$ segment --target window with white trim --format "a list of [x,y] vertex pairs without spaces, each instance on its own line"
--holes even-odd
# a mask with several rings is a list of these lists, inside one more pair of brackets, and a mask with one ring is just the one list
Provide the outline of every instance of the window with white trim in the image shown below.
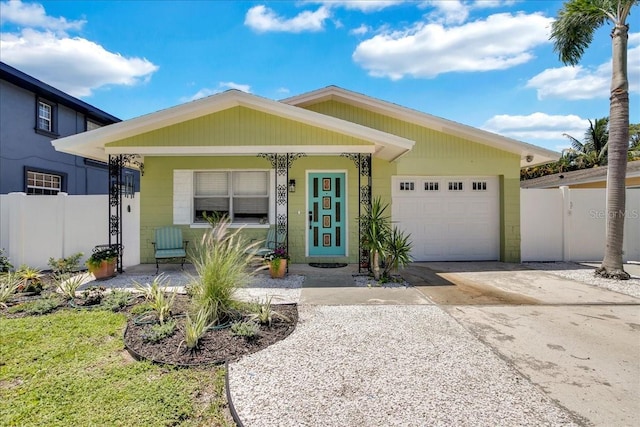
[[404,182],[400,182],[400,191],[414,191],[415,187],[415,183],[412,181],[402,181]]
[[463,182],[459,181],[451,181],[448,183],[448,187],[449,191],[463,191]]
[[472,190],[475,191],[486,191],[487,189],[487,182],[485,181],[476,181],[472,182]]
[[439,182],[424,182],[424,190],[427,191],[439,191]]
[[38,107],[37,128],[44,131],[53,133],[54,131],[53,115],[54,109],[52,105],[46,102],[42,101],[38,101]]
[[193,189],[194,187],[193,222],[204,222],[204,212],[210,214],[214,212],[228,215],[232,223],[250,223],[259,224],[268,222],[269,208],[269,173],[265,171],[203,171],[194,173]]
[[56,195],[62,190],[62,177],[59,175],[52,174],[33,171],[27,171],[27,194],[36,195]]

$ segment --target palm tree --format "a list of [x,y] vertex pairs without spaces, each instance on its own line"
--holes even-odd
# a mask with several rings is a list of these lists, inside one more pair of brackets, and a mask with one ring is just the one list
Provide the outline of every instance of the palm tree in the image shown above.
[[589,120],[590,125],[584,136],[584,143],[572,136],[567,134],[562,134],[571,141],[571,148],[568,152],[567,155],[576,169],[582,169],[605,165],[607,162],[608,136],[608,117],[599,119]]
[[632,7],[638,4],[639,0],[568,0],[564,4],[552,26],[551,38],[554,43],[554,49],[563,63],[577,66],[586,48],[592,43],[594,32],[606,22],[614,24],[611,32],[612,44],[612,71],[610,103],[607,191],[606,202],[607,209],[606,242],[604,258],[600,267],[596,270],[596,274],[610,278],[627,279],[631,276],[623,270],[623,241],[625,210],[625,187],[627,155],[629,144],[629,107],[627,61],[628,25],[626,21]]

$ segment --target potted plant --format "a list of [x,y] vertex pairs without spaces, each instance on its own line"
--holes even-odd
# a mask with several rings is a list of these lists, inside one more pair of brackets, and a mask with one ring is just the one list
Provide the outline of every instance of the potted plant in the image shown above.
[[278,248],[273,251],[269,253],[264,256],[265,263],[269,265],[269,271],[272,278],[281,278],[285,275],[287,267],[287,262],[290,258],[287,252],[284,248]]
[[118,255],[118,251],[115,247],[107,246],[99,246],[94,249],[92,254],[86,262],[89,272],[93,274],[97,280],[109,278],[115,276],[115,268]]

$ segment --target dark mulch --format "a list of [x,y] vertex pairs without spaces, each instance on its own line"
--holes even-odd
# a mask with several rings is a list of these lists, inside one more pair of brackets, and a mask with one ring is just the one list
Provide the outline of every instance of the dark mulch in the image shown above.
[[272,309],[284,315],[290,322],[285,321],[275,316],[271,325],[261,325],[258,336],[250,339],[234,336],[229,328],[208,330],[201,340],[198,349],[192,352],[186,349],[184,343],[184,322],[183,311],[186,307],[185,298],[177,298],[173,313],[178,325],[174,334],[157,343],[145,342],[142,335],[152,327],[148,324],[137,324],[134,317],[129,319],[124,336],[125,345],[134,356],[160,363],[187,366],[210,364],[221,364],[227,361],[234,361],[245,355],[259,351],[287,337],[295,328],[298,316],[297,306],[294,304],[272,305]]
[[347,266],[349,264],[345,263],[309,263],[310,266],[318,268],[342,268]]

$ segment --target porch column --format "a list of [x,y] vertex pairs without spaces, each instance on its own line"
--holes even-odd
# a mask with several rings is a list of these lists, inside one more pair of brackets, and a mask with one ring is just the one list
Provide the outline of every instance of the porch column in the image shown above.
[[[355,164],[358,170],[359,188],[359,195],[358,216],[359,218],[369,210],[371,206],[372,182],[372,158],[371,154],[353,153],[344,153],[341,156],[351,159]],[[359,237],[358,241],[359,263],[359,273],[363,273],[363,266],[369,269],[370,256],[369,251],[362,249],[363,224],[359,221]]]
[[294,161],[301,157],[305,157],[306,153],[276,153],[274,154],[258,154],[258,156],[269,161],[275,171],[274,193],[276,198],[275,220],[276,232],[276,248],[284,248],[288,253],[288,243],[289,239],[288,226],[288,192],[289,170]]
[[109,155],[109,234],[109,247],[116,247],[118,251],[118,257],[116,267],[119,273],[123,273],[123,260],[122,229],[122,197],[133,198],[135,193],[134,183],[125,182],[123,171],[126,166],[135,165],[139,167],[142,176],[144,172],[144,164],[139,160],[140,156],[133,154],[122,154],[120,155]]

